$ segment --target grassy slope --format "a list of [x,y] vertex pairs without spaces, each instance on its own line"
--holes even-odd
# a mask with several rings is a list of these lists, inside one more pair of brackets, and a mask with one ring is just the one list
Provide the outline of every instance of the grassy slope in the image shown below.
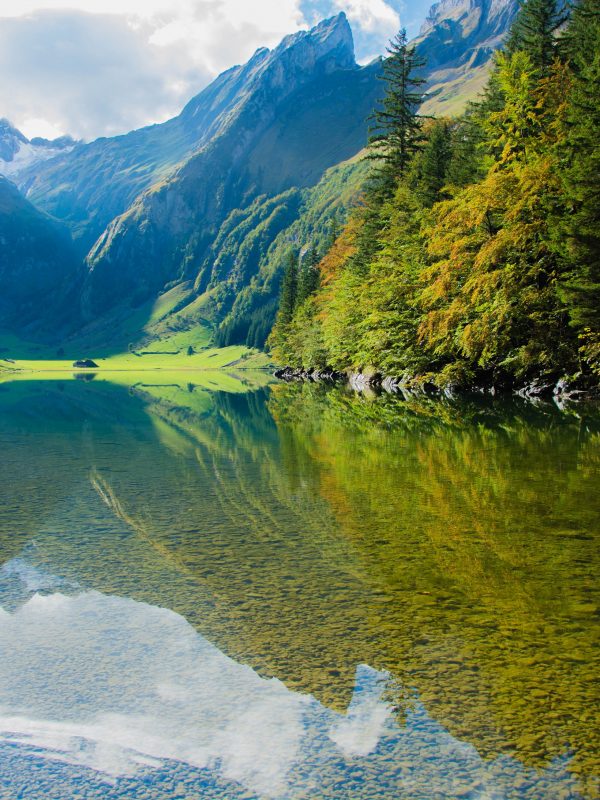
[[433,75],[429,86],[428,97],[420,109],[420,113],[427,116],[450,117],[460,116],[466,109],[468,102],[476,100],[485,88],[491,69],[491,62],[487,64],[474,68],[463,74],[452,75],[441,72]]
[[[208,346],[209,339],[204,328],[199,330],[181,331],[155,343],[148,348],[130,352],[126,351],[105,356],[97,355],[96,351],[81,350],[78,342],[65,345],[65,353],[59,355],[55,348],[24,341],[10,334],[0,334],[0,370],[3,377],[14,377],[17,372],[24,374],[37,373],[86,373],[123,372],[135,374],[151,371],[175,371],[218,370],[226,368],[233,368],[245,370],[267,368],[271,363],[266,355],[242,346],[236,346],[218,349]],[[99,370],[74,370],[73,361],[90,357],[98,364]],[[199,349],[192,355],[187,356],[187,350],[190,345]]]
[[[323,252],[331,230],[331,223],[335,218],[340,225],[346,221],[349,211],[357,202],[369,174],[370,164],[364,157],[366,151],[362,151],[353,158],[325,172],[320,182],[314,187],[303,191],[301,204],[296,219],[272,240],[268,248],[251,270],[254,274],[248,285],[237,292],[230,311],[220,326],[233,329],[233,334],[223,339],[226,344],[244,340],[254,314],[263,315],[269,303],[276,300],[279,290],[279,282],[289,250],[304,251],[312,246]],[[244,249],[238,245],[237,254]],[[275,311],[269,320],[273,323]]]

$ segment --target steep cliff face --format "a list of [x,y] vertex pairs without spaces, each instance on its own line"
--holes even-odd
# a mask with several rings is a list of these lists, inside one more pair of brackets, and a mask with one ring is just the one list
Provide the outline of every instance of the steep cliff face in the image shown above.
[[69,233],[62,225],[34,208],[7,179],[0,177],[0,308],[0,323],[15,329],[42,329],[51,325],[55,332],[71,328],[79,321],[77,296],[82,276],[82,265],[77,259]]
[[479,50],[492,50],[498,47],[518,9],[517,0],[442,0],[432,6],[416,42],[422,54],[427,58],[428,68],[434,68],[444,65],[448,66],[468,63],[472,60],[473,52]]
[[450,114],[462,110],[467,99],[471,99],[483,88],[494,51],[500,46],[518,10],[518,0],[440,0],[431,9],[415,42],[420,52],[427,60],[426,71],[428,98],[423,109],[423,113]]
[[90,319],[108,310],[118,297],[126,297],[134,290],[139,301],[146,298],[172,280],[194,280],[199,294],[213,287],[219,277],[204,259],[223,222],[234,209],[246,209],[259,195],[275,196],[293,187],[300,188],[316,184],[326,169],[355,154],[366,143],[366,119],[381,90],[377,80],[380,64],[360,68],[355,64],[351,30],[343,14],[308,31],[287,38],[273,51],[259,51],[245,69],[248,75],[229,107],[230,111],[215,135],[171,176],[143,193],[129,210],[110,225],[89,255],[90,271],[84,294],[84,310]]

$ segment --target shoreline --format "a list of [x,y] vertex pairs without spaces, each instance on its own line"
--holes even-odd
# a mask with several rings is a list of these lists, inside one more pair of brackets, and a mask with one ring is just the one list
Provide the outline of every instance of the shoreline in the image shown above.
[[319,369],[304,369],[287,366],[276,369],[273,374],[278,379],[289,383],[298,382],[327,383],[333,385],[344,384],[357,394],[379,394],[384,393],[403,396],[407,398],[416,396],[443,397],[450,399],[472,396],[504,397],[516,396],[533,401],[579,402],[600,401],[600,386],[590,384],[585,376],[561,377],[537,376],[521,382],[501,383],[474,383],[468,386],[453,384],[442,386],[435,383],[433,378],[429,376],[420,378],[411,376],[385,376],[378,372],[338,371],[331,368]]

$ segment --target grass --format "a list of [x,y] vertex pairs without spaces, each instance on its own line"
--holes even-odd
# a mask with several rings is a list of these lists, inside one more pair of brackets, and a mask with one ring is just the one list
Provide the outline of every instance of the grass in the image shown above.
[[435,74],[429,89],[430,96],[423,104],[420,109],[420,113],[424,115],[453,117],[458,116],[464,112],[469,101],[474,101],[481,95],[489,78],[490,64],[486,64],[479,67],[474,68],[462,74],[458,74],[453,78],[445,72],[440,73],[437,81]]
[[8,374],[16,372],[68,372],[81,373],[104,372],[131,372],[138,373],[150,371],[187,371],[223,369],[228,367],[260,369],[268,365],[268,357],[260,358],[261,354],[244,346],[233,346],[225,348],[209,348],[189,356],[182,352],[156,351],[137,353],[124,353],[104,358],[95,358],[87,353],[86,358],[92,358],[98,365],[98,370],[88,369],[75,369],[70,359],[47,358],[31,359],[17,359],[13,364],[3,361],[0,356],[0,367],[4,367]]
[[[227,369],[239,371],[267,369],[271,364],[267,354],[240,345],[223,348],[208,347],[207,329],[201,326],[192,329],[173,333],[165,338],[151,343],[146,348],[104,356],[85,350],[75,350],[76,345],[70,345],[64,354],[53,347],[24,341],[10,334],[0,334],[0,380],[13,379],[18,376],[45,375],[55,376],[59,373],[84,374],[128,373],[128,378],[150,372],[190,372]],[[98,365],[98,369],[77,369],[73,367],[73,362],[85,358],[91,359]],[[188,356],[189,347],[194,351]]]

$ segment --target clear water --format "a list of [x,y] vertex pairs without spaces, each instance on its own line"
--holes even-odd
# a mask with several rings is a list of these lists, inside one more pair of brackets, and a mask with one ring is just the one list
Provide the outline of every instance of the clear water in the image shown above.
[[589,407],[572,410],[515,403],[457,403],[358,397],[309,385],[256,389],[248,378],[119,387],[100,381],[0,383],[0,798],[8,800],[134,799],[421,800],[598,797],[598,547],[600,511],[600,415]]

